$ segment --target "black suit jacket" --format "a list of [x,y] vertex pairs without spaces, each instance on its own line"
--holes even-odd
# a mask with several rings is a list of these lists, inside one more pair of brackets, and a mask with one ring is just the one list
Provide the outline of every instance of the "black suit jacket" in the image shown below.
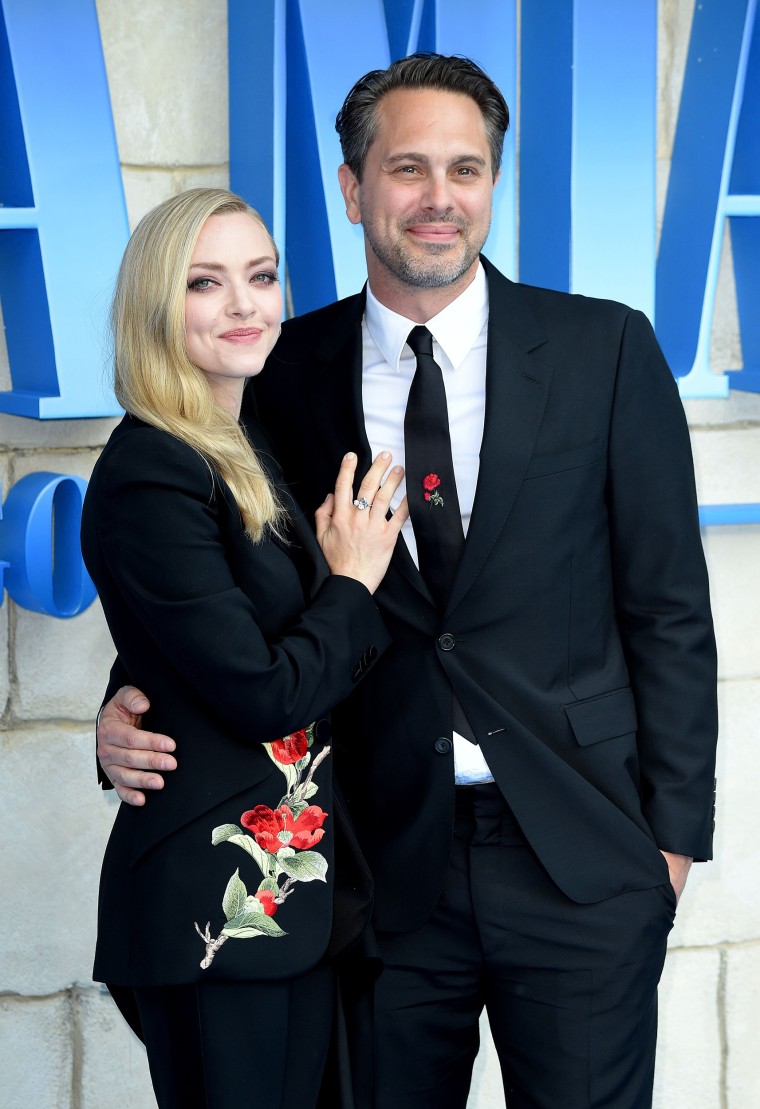
[[[675,384],[645,316],[622,305],[513,284],[484,260],[489,286],[486,416],[476,497],[463,556],[445,612],[439,613],[402,542],[376,597],[395,642],[348,705],[335,729],[343,752],[340,771],[359,837],[376,881],[376,921],[381,929],[410,930],[426,920],[442,888],[453,828],[452,687],[456,692],[491,768],[533,849],[557,885],[575,901],[588,902],[667,881],[667,868],[658,848],[706,859],[711,853],[716,717],[716,658],[687,427]],[[361,325],[364,297],[356,296],[289,322],[255,389],[255,403],[296,496],[307,510],[321,501],[343,452],[358,449],[361,469],[370,461],[361,407]]]
[[[285,773],[261,745],[317,722],[312,762],[329,741],[328,709],[347,695],[389,640],[367,588],[351,578],[329,575],[313,535],[293,505],[289,541],[250,543],[228,487],[196,451],[169,435],[128,416],[114,432],[94,470],[82,516],[82,548],[122,662],[132,680],[151,694],[152,707],[144,726],[176,737],[182,757],[161,794],[149,795],[145,809],[120,807],[103,864],[95,977],[113,984],[150,986],[215,977],[238,979],[287,977],[301,973],[322,958],[331,936],[335,829],[341,822],[331,783],[334,753],[321,763],[313,778],[319,789],[308,801],[328,813],[323,839],[312,848],[327,860],[326,880],[298,881],[272,918],[286,934],[226,940],[207,969],[199,968],[205,949],[194,923],[217,937],[229,915],[228,883],[236,871],[250,896],[256,893],[263,876],[250,849],[224,839],[213,846],[213,829],[241,823],[241,814],[263,804],[274,811],[287,789]],[[355,854],[347,861],[345,874],[355,919],[340,921],[341,942],[347,942],[363,928],[372,898],[369,880]]]

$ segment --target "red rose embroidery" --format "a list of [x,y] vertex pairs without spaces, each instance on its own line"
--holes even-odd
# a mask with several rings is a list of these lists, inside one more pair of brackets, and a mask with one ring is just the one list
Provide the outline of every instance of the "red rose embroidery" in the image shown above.
[[299,761],[307,753],[308,747],[307,729],[303,729],[271,742],[271,749],[272,755],[276,761],[284,765],[289,765]]
[[424,499],[432,506],[442,506],[444,501],[439,490],[442,481],[436,473],[431,473],[423,478],[422,482]]
[[[222,910],[227,921],[214,938],[209,921],[203,928],[195,921],[195,930],[205,946],[205,954],[199,965],[204,970],[210,967],[221,948],[230,939],[249,939],[256,936],[275,937],[287,934],[273,918],[302,882],[325,881],[329,867],[328,859],[315,848],[324,836],[323,824],[329,815],[316,805],[307,802],[320,788],[314,779],[315,772],[330,752],[330,746],[324,746],[315,756],[309,749],[315,738],[316,724],[264,744],[265,749],[286,779],[288,789],[275,810],[261,803],[241,815],[241,822],[247,834],[236,824],[223,824],[212,829],[212,847],[228,842],[243,849],[250,858],[245,867],[250,868],[252,858],[264,878],[254,896],[249,895],[246,874],[240,867],[229,878],[222,902]],[[250,910],[254,897],[258,907],[255,913]]]
[[263,907],[265,915],[270,917],[274,916],[279,906],[275,902],[275,894],[269,890],[260,890],[254,895],[257,900],[259,900]]
[[295,819],[288,805],[281,805],[275,811],[264,805],[259,805],[241,815],[241,822],[253,835],[258,846],[271,854],[275,854],[285,846],[300,850],[306,850],[316,845],[324,835],[323,824],[328,814],[317,806],[309,806]]

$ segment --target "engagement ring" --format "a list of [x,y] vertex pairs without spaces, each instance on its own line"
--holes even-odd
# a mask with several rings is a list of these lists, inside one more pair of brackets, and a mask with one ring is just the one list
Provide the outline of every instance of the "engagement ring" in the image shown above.
[[353,500],[353,504],[358,510],[362,511],[371,507],[371,504],[363,497]]

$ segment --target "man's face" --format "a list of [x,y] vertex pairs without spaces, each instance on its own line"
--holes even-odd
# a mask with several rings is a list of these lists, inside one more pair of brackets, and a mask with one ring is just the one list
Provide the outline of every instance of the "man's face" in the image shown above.
[[364,225],[370,283],[377,294],[387,282],[418,288],[438,288],[455,284],[473,269],[490,227],[494,178],[484,121],[478,105],[468,96],[436,90],[403,90],[388,92],[377,105],[378,130],[368,152],[361,184],[346,165],[340,166],[339,175],[350,221]]

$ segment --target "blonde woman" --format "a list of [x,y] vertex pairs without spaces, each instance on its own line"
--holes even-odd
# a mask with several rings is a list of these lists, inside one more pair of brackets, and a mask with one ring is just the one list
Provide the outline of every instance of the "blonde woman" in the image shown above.
[[[166,201],[144,217],[130,240],[121,266],[112,312],[116,393],[126,412],[95,468],[84,507],[81,544],[121,660],[133,683],[150,691],[153,705],[144,725],[181,741],[183,761],[164,789],[139,810],[122,804],[107,848],[102,871],[95,978],[107,983],[126,1016],[145,1039],[157,1101],[162,1108],[251,1106],[306,1109],[316,1104],[330,1032],[333,980],[326,954],[332,932],[345,944],[362,931],[365,915],[344,915],[333,929],[334,841],[341,833],[341,811],[332,792],[329,713],[388,645],[373,599],[407,512],[405,504],[387,520],[388,504],[403,474],[386,453],[377,459],[353,495],[355,455],[346,454],[334,490],[317,512],[317,540],[282,486],[262,434],[247,438],[238,421],[245,381],[259,373],[279,334],[282,305],[275,245],[259,216],[239,198],[222,190],[195,189]],[[367,888],[353,903],[370,903]]]

